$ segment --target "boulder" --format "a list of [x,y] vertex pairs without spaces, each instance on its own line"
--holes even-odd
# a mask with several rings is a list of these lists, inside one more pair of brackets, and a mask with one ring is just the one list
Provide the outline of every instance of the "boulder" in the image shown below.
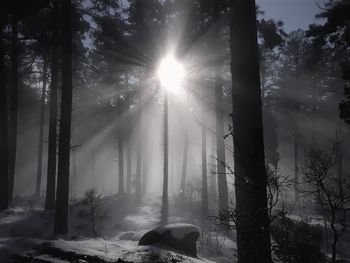
[[196,242],[200,235],[200,231],[198,227],[194,225],[188,224],[170,224],[168,225],[160,226],[144,234],[139,241],[138,245],[142,246],[145,245],[164,245],[179,251],[185,254],[193,257],[197,257]]

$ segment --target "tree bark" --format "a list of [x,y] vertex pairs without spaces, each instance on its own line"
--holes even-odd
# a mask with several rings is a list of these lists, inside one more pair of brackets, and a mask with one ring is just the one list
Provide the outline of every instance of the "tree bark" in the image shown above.
[[256,15],[256,6],[254,0],[237,0],[232,4],[231,11],[231,62],[232,84],[232,93],[233,111],[232,115],[233,127],[234,158],[236,205],[237,250],[239,263],[271,262],[270,236],[267,204],[266,173],[264,158],[263,127],[262,122],[262,108],[257,38]]
[[51,72],[50,99],[49,120],[48,156],[47,171],[47,180],[46,191],[45,206],[45,210],[50,210],[54,209],[55,205],[56,183],[57,152],[57,97],[58,75],[58,52],[59,48],[58,43],[58,29],[59,19],[58,0],[54,0],[54,18],[52,34]]
[[1,13],[0,22],[0,211],[4,210],[9,208],[9,184],[8,161],[8,113],[7,94],[5,74],[4,56],[3,39],[3,35],[4,19]]
[[38,158],[37,169],[36,188],[35,193],[36,197],[40,197],[41,185],[42,172],[43,142],[44,127],[45,107],[46,92],[47,74],[47,59],[48,58],[44,57],[43,74],[42,87],[41,102],[40,117],[39,138]]
[[16,158],[17,140],[17,133],[18,111],[18,35],[17,37],[18,32],[17,28],[18,24],[18,20],[16,14],[12,14],[11,29],[11,76],[10,104],[10,109],[9,132],[9,182],[10,186],[9,191],[10,201],[12,200],[13,194],[14,183],[15,171]]
[[69,194],[69,184],[70,162],[70,150],[71,128],[72,100],[72,38],[71,15],[71,0],[62,0],[62,17],[63,27],[62,50],[63,55],[62,64],[62,87],[61,110],[59,142],[58,167],[57,184],[57,197],[55,213],[54,228],[54,235],[66,234],[68,230],[68,216]]

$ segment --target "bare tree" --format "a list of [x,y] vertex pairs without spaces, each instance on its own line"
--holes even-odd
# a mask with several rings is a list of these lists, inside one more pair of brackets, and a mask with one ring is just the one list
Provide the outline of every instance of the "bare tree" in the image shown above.
[[350,180],[346,177],[339,177],[337,173],[338,153],[338,148],[336,143],[332,152],[330,153],[320,149],[314,149],[310,150],[306,157],[305,163],[302,169],[302,174],[304,177],[304,183],[307,183],[311,185],[311,189],[303,191],[314,197],[318,206],[322,209],[325,222],[330,226],[332,233],[332,263],[336,262],[337,252],[337,244],[341,236],[347,228],[346,213],[350,209],[348,205],[350,204]]

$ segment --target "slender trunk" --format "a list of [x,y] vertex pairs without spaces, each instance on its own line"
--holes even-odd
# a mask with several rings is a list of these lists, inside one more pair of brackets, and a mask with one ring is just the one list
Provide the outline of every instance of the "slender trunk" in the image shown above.
[[168,94],[166,90],[165,89],[164,100],[164,156],[163,154],[164,160],[163,183],[162,204],[162,224],[166,224],[168,220],[168,169],[168,142],[169,144],[168,137]]
[[181,183],[181,187],[180,191],[183,196],[185,195],[186,189],[187,170],[188,152],[188,135],[187,131],[185,131],[184,146],[183,158],[182,165],[182,172]]
[[54,229],[54,234],[66,234],[68,230],[68,216],[69,194],[69,183],[70,161],[70,150],[71,128],[72,100],[72,39],[71,16],[71,0],[62,0],[63,36],[62,51],[63,55],[62,66],[62,87],[61,110],[59,141],[58,169],[57,182],[57,199],[55,212]]
[[35,193],[36,197],[40,197],[41,186],[42,170],[43,145],[44,124],[45,110],[46,89],[47,77],[47,60],[45,56],[44,61],[42,88],[41,101],[40,117],[39,138],[38,158],[37,169],[36,188]]
[[[142,195],[145,195],[147,190],[148,174],[148,167],[149,161],[148,154],[147,150],[148,151],[147,145],[148,145],[147,141],[147,137],[144,133],[142,141],[142,173],[141,171],[142,177],[142,184],[141,191]],[[142,113],[140,123],[141,121],[141,126],[140,130],[143,131],[147,130],[147,127],[145,127],[146,124],[143,117],[144,116]],[[145,111],[145,106],[144,109]]]
[[131,192],[131,186],[132,168],[131,157],[132,159],[131,152],[131,143],[129,138],[128,140],[126,150],[126,156],[127,168],[126,166],[127,172],[127,178],[126,189],[128,194],[132,193]]
[[271,262],[270,235],[267,201],[266,183],[267,179],[265,167],[262,116],[262,106],[259,67],[259,60],[257,40],[256,13],[255,0],[236,0],[232,6],[231,19],[231,62],[232,84],[232,96],[233,110],[232,114],[233,130],[235,183],[236,203],[236,210],[237,248],[239,263]]
[[339,239],[338,234],[335,224],[335,216],[336,218],[335,212],[335,208],[334,207],[330,209],[334,210],[330,213],[332,213],[331,226],[331,228],[333,233],[332,250],[332,256],[331,261],[332,263],[336,263],[337,251],[337,247],[338,237]]
[[123,146],[123,141],[121,135],[119,135],[118,142],[118,159],[119,177],[119,189],[118,193],[120,194],[124,194],[124,164],[123,166],[124,162],[123,153],[124,153]]
[[295,201],[298,201],[299,197],[299,128],[297,123],[296,126],[294,133],[294,193]]
[[[147,149],[147,142],[145,141],[142,143],[144,144],[142,148],[143,148],[143,150],[142,155],[143,153],[142,160],[142,195],[145,195],[147,191],[148,173],[148,165],[149,163]],[[143,130],[145,130],[144,128]]]
[[218,181],[219,203],[219,213],[220,215],[228,211],[228,191],[226,174],[225,163],[225,152],[224,129],[224,115],[222,103],[223,100],[221,72],[219,65],[215,70],[215,98],[216,102],[215,106],[216,110],[216,136],[217,148],[217,171]]
[[54,20],[52,36],[51,72],[50,99],[49,120],[48,157],[47,170],[47,182],[46,189],[45,210],[51,210],[55,208],[56,180],[57,152],[57,97],[58,75],[58,49],[59,49],[57,41],[58,41],[58,27],[59,19],[58,0],[54,0]]
[[215,159],[216,161],[216,136],[214,135],[212,135],[211,145],[210,164],[211,167],[210,172],[210,195],[213,202],[216,203],[217,201],[217,193],[216,174],[217,176],[216,164]]
[[[138,147],[136,157],[136,183],[135,187],[136,199],[139,203],[141,201],[141,197],[142,193],[141,194],[142,188],[142,177],[141,173],[142,163],[142,152],[140,148],[141,147]],[[142,139],[138,138],[138,144],[141,145],[141,140]]]
[[9,182],[10,186],[9,191],[10,201],[12,200],[13,194],[14,183],[15,171],[16,153],[17,145],[17,136],[18,102],[18,38],[17,36],[18,32],[17,28],[18,22],[17,16],[14,14],[12,15],[11,36],[11,81],[10,104],[10,111],[9,134]]
[[137,140],[137,144],[136,163],[136,182],[135,189],[137,203],[141,201],[142,193],[142,168],[142,144],[141,133],[142,135],[141,128],[142,112],[140,112],[139,121],[139,129],[140,131],[136,134],[138,135]]
[[[206,129],[205,125],[202,125],[202,214],[204,217],[208,215],[208,195],[207,176],[207,148]],[[204,118],[204,113],[203,116]]]
[[9,184],[8,161],[8,115],[7,94],[5,74],[4,58],[3,37],[3,31],[4,21],[3,17],[0,17],[0,211],[7,209],[9,206]]

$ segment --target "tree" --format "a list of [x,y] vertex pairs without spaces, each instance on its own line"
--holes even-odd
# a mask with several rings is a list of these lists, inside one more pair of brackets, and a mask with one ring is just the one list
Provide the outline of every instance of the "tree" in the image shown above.
[[336,142],[333,152],[331,154],[319,149],[313,149],[308,153],[302,172],[305,178],[305,182],[313,186],[312,189],[305,192],[311,195],[316,201],[321,210],[325,220],[330,225],[332,233],[332,263],[336,263],[337,253],[337,244],[341,236],[347,228],[346,214],[350,203],[350,180],[346,177],[338,177],[336,169],[339,157],[338,146]]
[[18,37],[18,16],[17,11],[13,9],[11,16],[11,56],[11,88],[9,93],[10,97],[9,104],[10,104],[9,111],[9,117],[10,115],[9,124],[9,161],[9,178],[10,188],[9,190],[10,200],[12,200],[14,183],[17,143],[18,105],[18,62],[19,58]]
[[66,234],[68,230],[68,216],[69,194],[69,184],[70,162],[70,150],[71,128],[72,100],[72,32],[71,15],[72,9],[71,0],[63,0],[62,5],[62,80],[61,116],[60,122],[59,143],[58,163],[57,184],[57,196],[55,212],[54,229],[54,234]]
[[47,59],[45,56],[43,59],[43,69],[41,99],[40,119],[39,136],[38,158],[37,168],[37,172],[36,185],[35,193],[36,197],[40,197],[41,184],[42,174],[42,165],[43,149],[43,145],[44,135],[43,137],[44,129],[45,105],[46,95],[47,73]]
[[5,23],[6,13],[1,11],[0,14],[0,211],[7,209],[9,206],[9,184],[8,161],[8,111],[6,82],[5,79],[5,64],[4,62],[5,56],[3,44],[3,30]]
[[233,110],[232,117],[233,127],[234,161],[236,204],[237,220],[236,218],[238,263],[253,262],[271,262],[270,235],[267,202],[267,190],[266,188],[267,180],[264,157],[264,150],[262,116],[262,107],[259,70],[259,58],[257,40],[256,9],[255,0],[236,0],[231,8],[231,33],[230,37],[231,57],[232,89],[232,96]]
[[51,80],[49,101],[50,105],[49,112],[49,132],[47,174],[46,194],[45,201],[45,209],[50,210],[54,209],[55,205],[56,183],[57,154],[57,102],[58,70],[58,54],[59,50],[58,41],[58,28],[60,19],[58,7],[58,0],[54,0],[53,5],[53,18],[52,25],[51,48]]
[[[222,67],[218,64],[222,62],[218,60],[214,72],[215,103],[216,125],[216,133],[217,167],[218,184],[219,206],[219,214],[224,213],[229,210],[228,203],[228,191],[226,171],[225,164],[225,145],[224,120],[223,97],[223,90]],[[219,19],[222,7],[222,2],[215,2],[214,7],[213,16],[215,21],[219,21]],[[216,32],[214,39],[220,41],[215,48],[222,48],[222,40],[220,35],[221,27],[219,23],[215,28]]]

